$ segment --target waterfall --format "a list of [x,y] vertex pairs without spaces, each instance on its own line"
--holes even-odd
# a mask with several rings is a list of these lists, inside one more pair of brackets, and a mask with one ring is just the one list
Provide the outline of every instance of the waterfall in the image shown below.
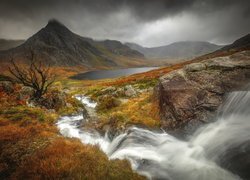
[[[239,176],[228,171],[219,166],[222,157],[229,149],[240,147],[250,140],[250,91],[238,91],[230,94],[225,103],[220,109],[218,115],[213,123],[204,126],[199,129],[186,141],[178,139],[170,135],[166,132],[161,131],[157,132],[135,127],[131,127],[124,133],[116,137],[111,141],[107,136],[103,137],[98,132],[78,128],[79,122],[85,120],[80,116],[68,116],[60,118],[57,124],[63,136],[79,138],[83,143],[99,145],[101,149],[105,152],[110,159],[128,159],[134,170],[150,179],[187,180],[231,180],[240,179]],[[87,98],[84,98],[83,103],[88,106],[95,107]]]

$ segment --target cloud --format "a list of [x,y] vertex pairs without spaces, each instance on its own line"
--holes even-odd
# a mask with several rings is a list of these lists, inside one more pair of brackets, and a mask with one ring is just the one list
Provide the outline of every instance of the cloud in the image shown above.
[[59,0],[45,0],[41,1],[27,0],[1,0],[0,5],[0,37],[4,38],[17,39],[27,38],[33,34],[46,24],[49,19],[56,18],[75,32],[83,36],[88,36],[97,39],[117,39],[125,42],[132,41],[149,46],[153,46],[165,44],[181,40],[204,40],[219,43],[227,43],[249,32],[250,28],[250,6],[248,0],[153,0]]

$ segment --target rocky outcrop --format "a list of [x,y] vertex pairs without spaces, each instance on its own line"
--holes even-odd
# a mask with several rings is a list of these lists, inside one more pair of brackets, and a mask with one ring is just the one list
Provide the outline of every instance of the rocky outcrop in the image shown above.
[[192,132],[200,125],[209,121],[223,101],[226,93],[242,88],[250,81],[250,51],[243,51],[230,56],[213,58],[213,59],[206,60],[196,63],[190,64],[181,69],[172,72],[160,78],[160,81],[157,90],[159,101],[161,120],[162,127],[169,130],[180,131],[183,133]]
[[58,90],[51,90],[50,92],[45,95],[44,96],[43,98],[39,99],[38,104],[39,105],[45,107],[47,109],[53,109],[57,111],[61,108],[66,106],[66,94],[63,93]]
[[98,91],[98,96],[104,96],[106,95],[115,97],[119,98],[117,97],[123,97],[127,98],[136,97],[138,95],[139,91],[140,90],[136,88],[131,85],[127,85],[125,86],[116,88],[116,87],[111,86],[103,89],[99,92]]
[[126,84],[124,93],[126,97],[135,97],[137,94],[136,90],[131,86],[133,85],[127,85]]

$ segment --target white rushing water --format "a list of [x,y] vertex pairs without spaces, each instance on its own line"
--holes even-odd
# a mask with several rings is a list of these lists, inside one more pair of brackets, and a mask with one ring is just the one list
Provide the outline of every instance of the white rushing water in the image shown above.
[[[225,105],[221,108],[221,112],[217,117],[216,121],[197,130],[191,138],[186,141],[180,140],[164,132],[155,132],[140,128],[133,127],[129,129],[124,133],[114,138],[112,141],[107,138],[107,136],[103,137],[95,131],[89,131],[78,128],[80,122],[85,120],[81,115],[75,116],[66,116],[61,118],[57,124],[63,136],[79,138],[83,143],[99,145],[102,150],[107,154],[110,159],[127,159],[131,162],[132,168],[141,174],[146,176],[150,179],[189,180],[231,180],[240,179],[238,176],[220,167],[217,163],[221,156],[231,148],[237,147],[250,140],[250,92],[246,91],[231,93]],[[96,104],[92,102],[87,97],[76,97],[80,100],[88,107],[95,108]]]

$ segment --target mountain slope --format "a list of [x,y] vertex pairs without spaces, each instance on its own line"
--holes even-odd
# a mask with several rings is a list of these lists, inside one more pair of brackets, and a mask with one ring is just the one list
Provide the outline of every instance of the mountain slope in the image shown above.
[[0,51],[7,50],[18,46],[22,44],[23,42],[24,44],[24,40],[12,40],[4,39],[0,39]]
[[169,45],[157,47],[150,48],[146,48],[136,44],[130,43],[126,43],[129,47],[142,53],[148,58],[157,58],[176,59],[185,59],[195,57],[209,53],[221,48],[222,47],[208,42],[190,41],[183,41],[181,42],[176,42]]
[[219,50],[222,51],[233,49],[248,48],[250,48],[250,34],[248,34],[246,35],[245,36],[240,38],[241,39],[238,39],[231,44],[224,47]]
[[[94,67],[106,67],[123,66],[122,62],[117,61],[122,57],[127,58],[143,58],[143,55],[140,53],[130,49],[128,46],[117,43],[117,41],[109,41],[109,43],[103,42],[98,42],[91,39],[82,37],[70,31],[69,29],[59,22],[55,20],[51,20],[47,25],[34,35],[28,39],[25,43],[18,47],[4,52],[5,57],[0,59],[6,59],[6,55],[13,55],[15,59],[18,59],[22,61],[27,62],[27,55],[29,55],[31,50],[34,52],[36,58],[44,61],[49,64],[53,65],[62,66],[73,66],[82,65],[89,68]],[[118,44],[120,46],[115,46]]]

